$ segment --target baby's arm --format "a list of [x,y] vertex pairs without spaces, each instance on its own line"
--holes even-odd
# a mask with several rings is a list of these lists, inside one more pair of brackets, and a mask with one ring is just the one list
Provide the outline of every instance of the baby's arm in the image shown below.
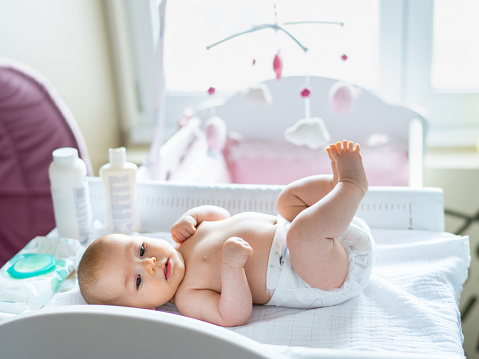
[[230,216],[229,212],[225,209],[221,207],[209,205],[204,205],[202,206],[196,207],[189,210],[184,213],[171,228],[171,234],[174,241],[178,243],[181,243],[193,235],[196,231],[196,229],[201,222],[206,221],[216,221],[231,217]]
[[249,258],[254,252],[247,242],[237,237],[232,237],[227,240],[223,247],[223,257],[221,269],[221,282],[222,286],[221,293],[206,289],[186,289],[176,295],[176,304],[181,314],[222,326],[227,327],[242,325],[246,324],[250,317],[252,312],[252,296],[245,273],[244,266]]

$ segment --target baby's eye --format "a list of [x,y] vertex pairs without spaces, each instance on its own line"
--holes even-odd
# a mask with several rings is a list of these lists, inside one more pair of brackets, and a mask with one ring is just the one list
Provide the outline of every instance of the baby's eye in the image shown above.
[[136,284],[135,282],[136,286],[136,290],[137,289],[140,287],[142,279],[141,281],[141,277],[139,273],[136,279]]
[[141,258],[143,256],[145,252],[145,248],[144,244],[141,244],[139,254]]

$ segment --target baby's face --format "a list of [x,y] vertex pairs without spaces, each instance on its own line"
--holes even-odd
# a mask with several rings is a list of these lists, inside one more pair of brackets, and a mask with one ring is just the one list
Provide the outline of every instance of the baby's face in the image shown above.
[[133,237],[121,235],[111,235],[101,238],[106,244],[106,250],[102,257],[100,268],[99,279],[97,288],[109,298],[116,298],[113,304],[143,308],[153,309],[169,301],[174,295],[184,276],[185,268],[181,254],[170,244],[164,240],[145,237]]

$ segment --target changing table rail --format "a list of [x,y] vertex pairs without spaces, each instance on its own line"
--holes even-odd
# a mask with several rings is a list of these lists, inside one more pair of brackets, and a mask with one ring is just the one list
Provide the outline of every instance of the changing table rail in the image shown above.
[[[276,214],[276,199],[283,186],[275,185],[215,184],[208,185],[180,184],[165,182],[146,181],[137,183],[137,203],[142,226],[142,231],[149,232],[169,231],[172,224],[189,208],[205,204],[217,205],[226,208],[232,214],[244,211],[255,211],[271,214]],[[423,230],[444,231],[443,191],[437,188],[387,187],[370,187],[358,210],[357,215],[365,220],[371,228]],[[102,181],[97,177],[89,177],[90,193],[94,219],[104,220],[106,212],[106,200]]]

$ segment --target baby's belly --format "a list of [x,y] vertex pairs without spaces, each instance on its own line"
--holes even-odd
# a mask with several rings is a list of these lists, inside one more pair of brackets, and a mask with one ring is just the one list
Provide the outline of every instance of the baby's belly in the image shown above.
[[[246,263],[245,267],[245,271],[252,294],[254,303],[259,304],[267,303],[271,297],[266,287],[266,278],[269,253],[276,229],[276,216],[243,213],[224,221],[214,222],[207,222],[198,226],[198,231],[200,235],[203,230],[211,235],[215,237],[214,242],[219,241],[222,245],[229,237],[239,237],[248,242],[253,249],[253,254]],[[222,260],[218,257],[220,264]]]

